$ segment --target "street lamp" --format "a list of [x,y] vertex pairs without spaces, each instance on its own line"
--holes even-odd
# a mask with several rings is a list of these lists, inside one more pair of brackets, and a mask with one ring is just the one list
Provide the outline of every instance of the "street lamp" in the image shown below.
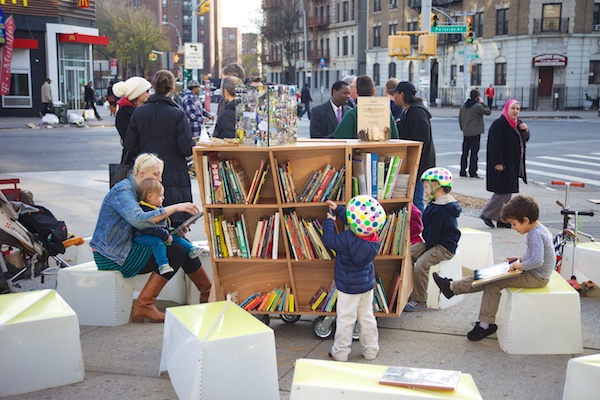
[[175,30],[177,35],[178,41],[178,47],[176,51],[177,52],[179,51],[181,46],[182,46],[182,41],[180,33],[177,27],[172,23],[165,21],[163,21],[162,24],[163,26],[168,25],[172,26]]

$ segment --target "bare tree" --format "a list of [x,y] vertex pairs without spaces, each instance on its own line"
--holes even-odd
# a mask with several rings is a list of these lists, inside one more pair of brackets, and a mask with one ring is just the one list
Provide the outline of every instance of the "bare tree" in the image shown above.
[[295,67],[293,63],[299,29],[299,22],[303,16],[302,7],[302,2],[299,0],[272,0],[272,7],[264,8],[264,19],[261,31],[265,40],[269,43],[277,47],[282,54],[285,61],[285,83],[290,83],[295,81]]

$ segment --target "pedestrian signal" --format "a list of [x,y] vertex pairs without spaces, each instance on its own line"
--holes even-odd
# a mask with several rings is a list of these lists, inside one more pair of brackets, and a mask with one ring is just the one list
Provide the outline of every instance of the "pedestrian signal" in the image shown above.
[[173,64],[176,66],[184,66],[185,62],[184,57],[184,53],[182,52],[178,52],[173,54]]

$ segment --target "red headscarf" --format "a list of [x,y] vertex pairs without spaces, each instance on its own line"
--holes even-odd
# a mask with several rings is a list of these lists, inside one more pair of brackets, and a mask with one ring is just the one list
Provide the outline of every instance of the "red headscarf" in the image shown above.
[[511,126],[515,129],[516,129],[518,121],[517,120],[510,117],[509,116],[508,111],[513,104],[516,103],[520,103],[516,100],[514,99],[510,99],[506,101],[506,102],[503,109],[502,114]]

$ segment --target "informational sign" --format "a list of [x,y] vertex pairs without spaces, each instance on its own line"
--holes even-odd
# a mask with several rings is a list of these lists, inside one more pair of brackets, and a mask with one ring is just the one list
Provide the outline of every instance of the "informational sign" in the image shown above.
[[5,18],[3,10],[0,7],[0,44],[4,44],[5,42]]
[[532,62],[532,67],[553,66],[567,66],[568,62],[568,57],[560,54],[544,54],[533,57]]
[[389,97],[381,97],[359,96],[357,99],[357,133],[362,129],[377,127],[386,127],[390,128],[390,101]]
[[16,27],[13,17],[11,15],[6,21],[5,36],[6,34],[6,41],[2,51],[2,64],[0,76],[0,95],[7,95],[10,93],[11,81],[11,65],[13,53],[14,38],[14,34]]
[[112,75],[116,76],[118,73],[118,58],[111,58],[110,61],[110,75]]
[[466,25],[455,25],[441,26],[436,26],[431,28],[431,33],[451,34],[456,33],[466,33],[467,29]]
[[184,52],[185,58],[185,69],[204,69],[204,58],[203,43],[185,43],[185,48]]
[[419,87],[429,87],[430,85],[430,76],[421,76],[419,79]]

